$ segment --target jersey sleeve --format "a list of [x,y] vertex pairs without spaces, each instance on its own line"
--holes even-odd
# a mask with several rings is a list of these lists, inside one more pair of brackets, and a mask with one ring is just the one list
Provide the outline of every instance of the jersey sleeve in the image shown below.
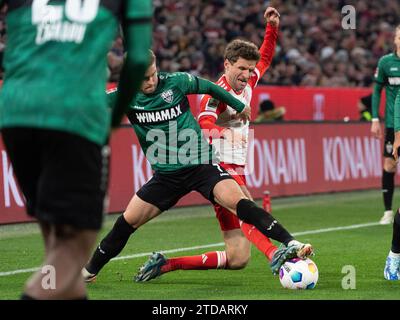
[[201,100],[200,105],[200,112],[198,117],[198,121],[200,126],[203,130],[208,130],[211,137],[215,138],[220,137],[220,133],[225,129],[215,124],[217,119],[220,114],[226,110],[226,104],[222,103],[209,95],[204,95]]
[[123,18],[123,22],[131,23],[130,22],[136,23],[145,22],[150,22],[152,18],[152,0],[126,0],[126,5],[122,7],[124,11],[122,16]]
[[174,79],[175,85],[178,88],[186,95],[186,94],[197,93],[198,89],[198,81],[197,77],[185,72],[177,72],[170,75]]
[[372,99],[372,117],[374,118],[378,118],[379,114],[379,109],[381,98],[381,92],[384,86],[387,81],[387,77],[385,73],[384,66],[384,61],[382,57],[378,62],[378,66],[375,73],[374,78],[375,82],[374,87]]
[[384,62],[384,58],[381,58],[378,63],[378,66],[375,73],[374,78],[374,79],[376,83],[385,84],[387,80],[386,73],[385,75]]
[[173,75],[177,81],[175,85],[182,91],[184,95],[191,94],[208,94],[214,98],[230,106],[238,112],[242,112],[246,106],[239,100],[234,97],[228,92],[224,89],[208,80],[185,73],[175,73]]
[[265,73],[271,64],[275,51],[278,34],[278,28],[269,24],[267,24],[265,31],[264,38],[263,42],[259,50],[260,56],[260,60],[257,64],[255,69],[254,74],[249,81],[250,86],[253,88],[256,86],[259,80]]

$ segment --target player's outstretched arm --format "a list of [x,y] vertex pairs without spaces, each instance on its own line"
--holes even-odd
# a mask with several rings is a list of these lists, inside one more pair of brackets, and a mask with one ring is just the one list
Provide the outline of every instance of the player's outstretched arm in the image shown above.
[[271,64],[275,51],[276,44],[278,35],[278,28],[280,20],[280,14],[276,9],[272,7],[268,7],[264,13],[264,17],[266,20],[266,27],[263,42],[259,50],[260,54],[260,60],[256,66],[260,73],[260,77],[262,77]]
[[[123,27],[125,42],[125,48],[127,53],[120,76],[120,80],[118,86],[118,94],[116,98],[116,102],[112,114],[112,122],[111,124],[113,128],[119,126],[123,115],[129,106],[130,103],[140,87],[149,61],[149,50],[151,46],[152,32],[151,16],[152,14],[152,4],[150,0],[140,0],[140,6],[138,7],[143,15],[138,19],[129,18],[124,22]],[[135,3],[135,1],[130,2]]]
[[231,94],[221,87],[205,79],[197,78],[198,82],[198,89],[196,93],[203,94],[208,94],[220,101],[230,106],[243,116],[243,118],[250,119],[250,108],[244,104],[239,100],[233,97]]

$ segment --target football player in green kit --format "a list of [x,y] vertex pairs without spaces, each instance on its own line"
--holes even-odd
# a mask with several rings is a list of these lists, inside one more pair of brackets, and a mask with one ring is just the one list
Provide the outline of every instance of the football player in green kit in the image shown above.
[[378,114],[382,89],[385,88],[386,92],[385,119],[385,138],[383,155],[384,159],[382,178],[382,190],[385,210],[379,224],[392,224],[394,215],[392,208],[392,202],[394,190],[394,182],[397,165],[392,156],[394,137],[394,105],[396,97],[400,87],[400,25],[396,27],[394,41],[395,48],[394,52],[384,56],[379,61],[375,76],[375,83],[372,100],[372,118],[371,133],[377,138],[381,138],[382,134]]
[[[384,278],[388,280],[400,280],[400,209],[398,209],[395,214],[393,220],[393,226],[391,248],[386,259],[384,270]],[[397,164],[399,158],[400,136],[400,91],[399,91],[395,100],[394,109],[394,123],[395,139],[393,145],[393,156]]]
[[[275,275],[285,260],[295,257],[305,258],[313,253],[312,245],[300,243],[271,215],[267,213],[246,197],[237,183],[216,161],[212,147],[203,136],[200,126],[190,111],[187,94],[207,94],[229,105],[238,112],[236,116],[248,121],[250,109],[224,89],[209,81],[184,73],[157,73],[155,56],[152,52],[151,63],[147,69],[141,90],[133,101],[127,115],[137,135],[142,148],[154,171],[153,177],[134,195],[125,211],[116,221],[112,229],[100,243],[90,260],[82,272],[87,281],[93,281],[99,272],[108,261],[119,254],[126,244],[129,238],[139,227],[175,205],[180,198],[192,191],[197,191],[212,203],[217,203],[234,213],[243,221],[252,224],[267,237],[277,240],[283,244],[276,252],[271,262],[271,269]],[[143,281],[159,268],[152,268],[140,271]]]
[[[123,114],[142,82],[148,63],[148,49],[151,44],[151,27],[152,7],[151,0],[69,0],[59,1],[37,0],[0,0],[0,5],[7,5],[7,42],[4,60],[5,78],[0,97],[0,125],[2,137],[15,174],[26,201],[27,213],[38,220],[44,240],[45,254],[42,270],[38,270],[27,282],[21,299],[86,299],[86,287],[81,272],[91,253],[98,231],[101,227],[108,176],[108,149],[107,142],[111,126],[118,126]],[[117,33],[120,22],[124,32],[127,56],[121,75],[120,89],[112,116],[108,110],[105,89],[107,79],[106,56]],[[48,286],[41,285],[48,281]]]

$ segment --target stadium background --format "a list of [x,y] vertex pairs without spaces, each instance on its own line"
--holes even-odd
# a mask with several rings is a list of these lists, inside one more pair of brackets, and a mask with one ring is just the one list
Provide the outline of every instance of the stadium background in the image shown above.
[[[382,142],[370,138],[369,123],[358,123],[360,116],[357,102],[372,91],[373,76],[379,57],[393,50],[393,29],[400,21],[400,4],[397,0],[361,1],[322,0],[318,1],[297,0],[289,1],[279,0],[267,2],[248,0],[177,1],[169,0],[154,0],[154,23],[153,48],[156,53],[160,70],[172,72],[177,71],[189,72],[215,81],[223,70],[223,50],[230,40],[239,37],[261,44],[264,31],[263,11],[267,5],[274,5],[282,15],[278,43],[273,62],[256,91],[252,103],[254,120],[260,104],[265,99],[271,99],[278,106],[285,106],[285,122],[257,124],[255,128],[254,152],[251,156],[254,162],[250,180],[252,184],[251,191],[259,199],[265,189],[269,189],[273,197],[350,190],[379,188],[382,168],[380,157]],[[118,212],[124,209],[130,197],[148,178],[151,172],[143,157],[132,130],[125,123],[112,139],[112,161],[110,191],[110,212]],[[0,223],[28,221],[24,213],[23,199],[14,180],[7,156],[0,142]],[[109,65],[109,88],[116,85],[123,58],[123,46],[121,37],[117,37],[108,57]],[[341,9],[345,5],[353,5],[356,10],[356,30],[343,30]],[[2,57],[7,35],[3,11],[0,20],[0,59]],[[192,194],[181,201],[178,205],[189,205],[205,203],[199,196]],[[193,113],[197,114],[199,97],[191,96],[190,100]]]

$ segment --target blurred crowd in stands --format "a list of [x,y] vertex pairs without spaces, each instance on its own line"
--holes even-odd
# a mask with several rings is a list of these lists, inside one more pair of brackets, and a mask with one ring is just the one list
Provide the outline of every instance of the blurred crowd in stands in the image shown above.
[[[274,0],[270,1],[254,0],[154,0],[154,25],[153,48],[157,56],[160,70],[167,71],[186,71],[215,81],[223,71],[223,53],[227,43],[237,37],[252,41],[260,46],[263,38],[265,25],[263,15],[265,9],[268,5],[276,7],[281,15],[281,22],[278,43],[272,65],[260,83],[272,85],[321,86],[329,87],[346,86],[370,86],[378,60],[382,55],[393,51],[393,31],[395,26],[400,23],[400,0],[394,0]],[[123,57],[123,43],[121,38],[117,38],[109,55],[109,69],[110,81],[117,81]],[[343,30],[342,25],[342,8],[346,5],[353,5],[356,10],[356,30]],[[5,34],[4,19],[0,20],[0,55],[4,49]]]

